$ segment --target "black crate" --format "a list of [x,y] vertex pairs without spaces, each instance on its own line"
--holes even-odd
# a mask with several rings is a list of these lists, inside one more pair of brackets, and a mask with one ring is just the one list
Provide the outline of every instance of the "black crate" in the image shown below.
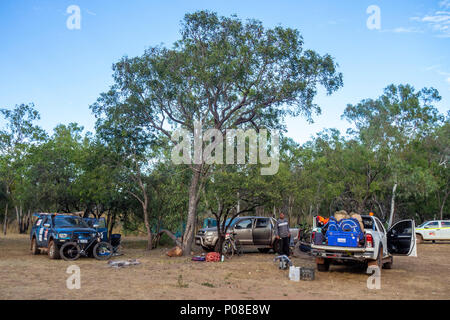
[[315,269],[313,268],[302,268],[304,267],[300,268],[300,280],[302,280],[311,281],[315,279]]

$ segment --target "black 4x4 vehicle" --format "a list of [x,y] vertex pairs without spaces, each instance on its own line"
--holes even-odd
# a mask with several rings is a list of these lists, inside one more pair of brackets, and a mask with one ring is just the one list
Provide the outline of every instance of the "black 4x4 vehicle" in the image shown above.
[[30,235],[31,245],[31,250],[32,254],[38,254],[42,250],[47,250],[49,258],[54,259],[60,258],[60,249],[63,244],[75,240],[81,244],[85,243],[86,244],[91,242],[93,238],[97,237],[98,233],[96,229],[89,226],[81,217],[73,215],[42,213],[37,213],[32,216],[37,218],[32,227]]

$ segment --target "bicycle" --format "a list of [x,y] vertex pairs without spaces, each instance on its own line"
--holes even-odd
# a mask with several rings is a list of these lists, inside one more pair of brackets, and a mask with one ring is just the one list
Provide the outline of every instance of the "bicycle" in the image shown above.
[[61,246],[60,250],[60,254],[63,259],[67,261],[73,261],[78,259],[82,256],[88,256],[92,253],[94,257],[98,260],[107,260],[111,257],[114,252],[114,248],[110,243],[102,241],[102,233],[97,232],[95,237],[93,237],[89,240],[85,239],[80,239],[72,237],[71,241],[66,243]]
[[238,256],[242,254],[242,248],[238,240],[237,240],[233,237],[237,234],[233,232],[229,233],[226,233],[222,251],[223,255],[227,258],[232,258],[235,252]]

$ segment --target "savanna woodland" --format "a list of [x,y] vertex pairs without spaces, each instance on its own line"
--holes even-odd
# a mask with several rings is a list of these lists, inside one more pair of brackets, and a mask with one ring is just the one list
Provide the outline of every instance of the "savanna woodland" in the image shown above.
[[[0,109],[5,125],[0,128],[0,196],[2,232],[29,232],[32,212],[74,212],[106,218],[110,230],[120,227],[123,233],[138,233],[147,235],[149,250],[157,246],[162,234],[167,234],[181,245],[185,254],[190,254],[196,228],[204,217],[215,217],[223,224],[224,219],[240,214],[255,214],[269,216],[284,210],[293,225],[311,221],[312,215],[328,216],[338,210],[373,213],[386,223],[408,217],[420,222],[433,218],[449,218],[449,162],[450,113],[440,114],[435,105],[441,98],[434,88],[417,89],[408,84],[387,84],[380,97],[368,97],[356,104],[348,104],[342,116],[350,125],[346,133],[332,128],[324,130],[303,145],[283,136],[286,117],[302,117],[311,121],[322,110],[313,101],[319,88],[331,95],[345,84],[337,62],[328,54],[322,55],[305,47],[299,31],[285,27],[266,28],[257,20],[240,20],[236,16],[222,17],[212,12],[201,11],[185,15],[181,25],[180,39],[169,48],[162,46],[149,47],[140,57],[124,57],[113,65],[113,85],[89,106],[96,119],[96,133],[86,132],[78,124],[58,125],[50,135],[38,126],[39,107],[30,102]],[[193,133],[195,120],[201,122],[204,130],[214,128],[225,134],[227,129],[275,129],[281,131],[279,171],[274,175],[260,175],[261,165],[247,164],[228,165],[214,163],[174,164],[171,158],[175,130],[181,128]]]

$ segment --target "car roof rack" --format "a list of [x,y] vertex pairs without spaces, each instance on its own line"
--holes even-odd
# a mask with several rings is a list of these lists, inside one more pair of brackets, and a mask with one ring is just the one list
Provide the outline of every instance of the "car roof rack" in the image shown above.
[[82,217],[81,216],[83,212],[67,213],[51,213],[37,212],[32,214],[34,215],[32,216],[37,216],[50,215],[54,216],[59,215],[76,216]]

